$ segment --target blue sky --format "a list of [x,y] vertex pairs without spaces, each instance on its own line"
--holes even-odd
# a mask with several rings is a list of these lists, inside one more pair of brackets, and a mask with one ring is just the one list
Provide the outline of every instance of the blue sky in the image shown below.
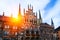
[[11,12],[13,15],[13,16],[17,16],[18,12],[19,2],[21,4],[22,14],[23,12],[24,7],[27,11],[27,7],[29,3],[30,4],[33,6],[34,10],[34,12],[37,12],[37,14],[39,9],[40,9],[43,20],[44,24],[46,21],[46,23],[51,24],[51,17],[53,19],[55,27],[56,29],[59,25],[60,27],[59,23],[60,25],[60,0],[0,0],[0,14],[1,16],[4,10],[6,16],[11,16]]

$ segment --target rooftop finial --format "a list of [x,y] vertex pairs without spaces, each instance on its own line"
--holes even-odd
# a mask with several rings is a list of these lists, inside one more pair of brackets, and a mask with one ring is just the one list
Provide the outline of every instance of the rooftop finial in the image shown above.
[[32,5],[32,9],[33,11],[33,7]]
[[21,14],[21,11],[20,4],[19,5],[19,9],[18,16],[22,15]]
[[39,9],[39,19],[41,19],[41,14]]
[[30,10],[31,8],[31,3],[30,5]]
[[52,18],[51,19],[51,26],[53,26],[54,28],[54,24]]
[[24,16],[25,14],[25,8],[24,10]]
[[28,5],[28,10],[29,8],[29,3]]
[[3,11],[3,15],[4,17],[4,13]]
[[39,11],[39,22],[42,23],[42,20],[40,10]]
[[37,17],[37,11],[36,13],[36,19]]
[[21,11],[20,5],[19,3],[19,15]]

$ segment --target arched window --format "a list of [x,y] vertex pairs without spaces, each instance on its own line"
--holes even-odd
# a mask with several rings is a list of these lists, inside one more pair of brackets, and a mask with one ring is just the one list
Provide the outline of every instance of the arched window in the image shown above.
[[9,28],[9,25],[5,25],[5,28]]
[[13,29],[17,29],[17,26],[13,26]]

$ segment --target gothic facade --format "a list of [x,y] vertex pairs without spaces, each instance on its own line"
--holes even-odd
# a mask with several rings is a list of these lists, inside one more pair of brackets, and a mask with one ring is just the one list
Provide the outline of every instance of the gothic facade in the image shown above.
[[[28,9],[26,11],[24,8],[24,15],[21,15],[21,10],[20,5],[19,3],[19,8],[18,15],[17,19],[12,17],[12,14],[11,17],[5,16],[3,11],[3,15],[0,15],[0,39],[3,40],[49,40],[47,39],[52,40],[53,36],[53,28],[54,30],[53,26],[53,22],[52,20],[52,25],[49,25],[42,22],[41,14],[40,13],[40,9],[39,12],[39,20],[37,17],[37,13],[33,12],[33,6],[29,5],[28,4]],[[48,36],[49,36],[49,37],[48,38]]]

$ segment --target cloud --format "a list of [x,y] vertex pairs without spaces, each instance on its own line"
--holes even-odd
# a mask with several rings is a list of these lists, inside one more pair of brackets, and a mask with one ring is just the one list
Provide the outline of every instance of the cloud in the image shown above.
[[56,29],[59,25],[60,27],[60,18],[56,18],[58,17],[54,18],[54,23]]
[[[60,0],[58,0],[56,4],[55,4],[53,8],[48,11],[46,16],[45,19],[46,20],[50,20],[48,19],[53,18],[55,25],[55,29],[56,27],[56,26],[60,25],[58,23],[60,22],[60,18],[58,18],[56,17],[60,15],[57,14],[60,14]],[[48,21],[48,23],[49,23],[49,22]]]
[[50,0],[50,1],[44,9],[47,10],[52,9],[50,8],[54,7],[55,3],[56,5],[57,0]]

